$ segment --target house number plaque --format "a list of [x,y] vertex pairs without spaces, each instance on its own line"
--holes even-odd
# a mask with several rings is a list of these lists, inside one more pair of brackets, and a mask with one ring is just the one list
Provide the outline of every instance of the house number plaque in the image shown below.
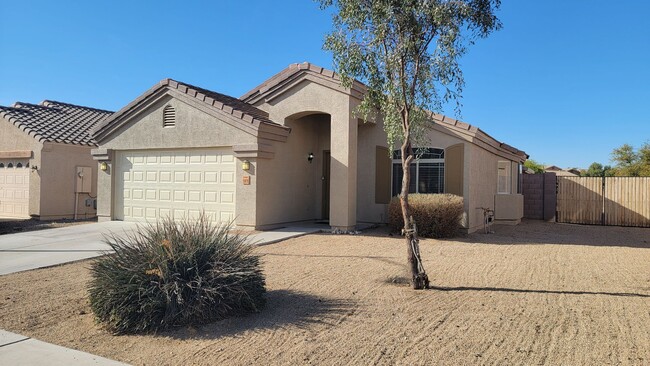
[[243,176],[243,184],[246,185],[250,185],[250,176]]

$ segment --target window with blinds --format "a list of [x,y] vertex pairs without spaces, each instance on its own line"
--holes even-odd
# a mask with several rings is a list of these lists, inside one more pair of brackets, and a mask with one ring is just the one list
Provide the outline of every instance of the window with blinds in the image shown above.
[[[409,193],[444,193],[444,150],[436,148],[416,148],[416,160],[412,162],[409,168],[410,172]],[[393,154],[392,194],[394,197],[401,192],[403,173],[401,162],[401,151],[395,150]]]

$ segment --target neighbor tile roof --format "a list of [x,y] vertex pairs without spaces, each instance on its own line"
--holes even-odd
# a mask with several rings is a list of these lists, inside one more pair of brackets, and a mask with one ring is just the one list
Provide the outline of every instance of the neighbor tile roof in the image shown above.
[[109,117],[113,112],[88,107],[53,101],[45,100],[38,104],[19,102],[14,103],[11,107],[0,106],[0,116],[9,121],[19,128],[40,141],[93,146],[97,145],[90,135],[90,130],[98,124]]

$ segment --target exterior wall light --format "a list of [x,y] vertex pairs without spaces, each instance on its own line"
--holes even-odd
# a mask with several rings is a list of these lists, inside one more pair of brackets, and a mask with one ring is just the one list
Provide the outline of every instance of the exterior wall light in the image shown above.
[[101,171],[107,171],[108,167],[108,164],[105,162],[101,162],[99,166]]
[[309,163],[311,163],[312,162],[314,158],[314,155],[311,151],[308,155],[307,160],[308,158]]
[[242,170],[246,171],[250,170],[250,162],[247,160],[243,160],[242,163]]

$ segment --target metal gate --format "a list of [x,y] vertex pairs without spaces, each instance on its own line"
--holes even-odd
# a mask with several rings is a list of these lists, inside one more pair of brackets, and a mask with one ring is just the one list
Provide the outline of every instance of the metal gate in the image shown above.
[[557,209],[556,217],[558,222],[583,224],[650,227],[650,177],[557,177]]

